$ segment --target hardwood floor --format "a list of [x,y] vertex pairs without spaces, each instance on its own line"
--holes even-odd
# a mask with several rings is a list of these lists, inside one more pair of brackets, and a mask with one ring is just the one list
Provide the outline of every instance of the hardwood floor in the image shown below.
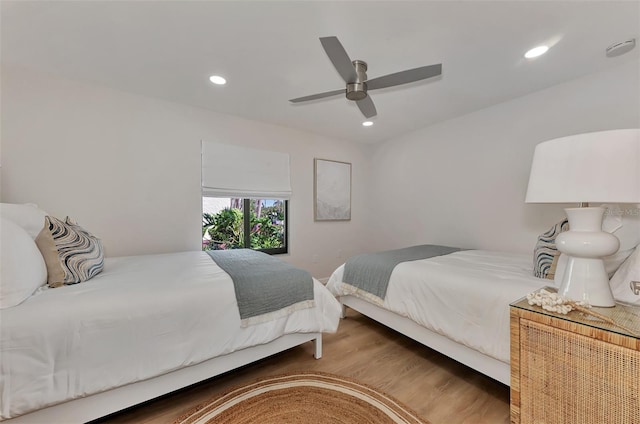
[[509,423],[509,388],[369,319],[352,310],[348,310],[347,318],[342,320],[336,334],[325,334],[323,358],[317,361],[313,357],[313,346],[311,342],[256,363],[117,414],[97,421],[102,424],[121,423],[152,424],[161,423],[171,423],[186,411],[228,389],[254,380],[260,377],[302,370],[316,370],[351,377],[382,390],[403,402],[433,424],[496,424]]

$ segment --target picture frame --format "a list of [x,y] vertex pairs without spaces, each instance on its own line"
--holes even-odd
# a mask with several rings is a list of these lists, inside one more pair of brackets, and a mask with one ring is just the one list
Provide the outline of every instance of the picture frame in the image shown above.
[[314,221],[347,221],[351,220],[351,163],[339,161],[315,158],[314,161]]

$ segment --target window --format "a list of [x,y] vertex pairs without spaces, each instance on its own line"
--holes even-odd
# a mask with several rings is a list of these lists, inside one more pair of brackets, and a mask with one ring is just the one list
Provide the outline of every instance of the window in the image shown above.
[[243,248],[250,248],[272,254],[288,253],[288,238],[287,223],[288,201],[275,199],[228,198],[203,196],[203,235],[202,246],[203,250],[221,250]]
[[203,230],[203,250],[249,248],[271,254],[288,253],[288,230],[287,225],[288,209],[288,200],[291,194],[289,154],[222,143],[202,141],[202,168]]

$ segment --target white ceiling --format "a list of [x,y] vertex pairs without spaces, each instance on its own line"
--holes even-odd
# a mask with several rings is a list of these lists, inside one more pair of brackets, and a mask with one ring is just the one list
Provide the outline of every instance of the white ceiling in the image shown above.
[[[378,142],[581,76],[639,58],[640,47],[618,58],[605,58],[605,47],[633,37],[640,39],[640,2],[636,1],[493,1],[416,1],[277,1],[104,1],[3,1],[1,5],[1,62],[16,65],[255,120],[297,128],[349,141]],[[287,99],[342,88],[344,84],[323,50],[318,37],[337,35],[351,58],[368,61],[370,78],[414,67],[443,63],[443,75],[433,79],[370,92],[379,113],[372,128],[361,127],[363,118],[355,104],[339,96],[293,106]],[[533,61],[522,58],[527,49],[545,43],[553,46],[547,54]],[[229,80],[225,87],[214,86],[207,80],[210,74],[221,74]]]

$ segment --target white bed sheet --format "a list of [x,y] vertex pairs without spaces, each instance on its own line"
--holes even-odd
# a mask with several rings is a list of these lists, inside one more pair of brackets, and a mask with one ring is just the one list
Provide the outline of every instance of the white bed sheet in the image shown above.
[[[386,296],[382,307],[407,318],[433,331],[503,362],[509,363],[509,304],[540,287],[554,285],[554,281],[537,278],[533,276],[531,255],[477,250],[468,250],[422,260],[400,263],[392,272]],[[351,294],[348,290],[343,290],[342,278],[344,270],[343,264],[330,277],[327,287],[336,296]]]
[[106,258],[104,271],[90,281],[76,285],[42,290],[20,305],[0,311],[0,416],[4,419],[68,400],[92,394],[159,375],[221,355],[251,346],[267,343],[287,333],[335,332],[339,323],[340,305],[321,283],[314,280],[315,307],[299,310],[285,317],[241,329],[232,280],[205,252],[185,252],[172,254]]

